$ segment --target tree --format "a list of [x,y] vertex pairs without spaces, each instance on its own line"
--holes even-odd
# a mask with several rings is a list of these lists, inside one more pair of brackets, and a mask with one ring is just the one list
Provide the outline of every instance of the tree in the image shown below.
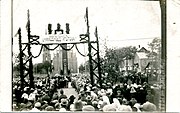
[[18,65],[13,66],[13,71],[15,71],[19,72],[20,70],[20,64],[16,64]]
[[40,73],[38,74],[44,73],[42,71],[43,67],[43,63],[37,63],[39,64],[35,64],[33,67],[34,73]]
[[34,71],[35,73],[44,74],[49,72],[50,71],[51,73],[51,63],[48,61],[43,62],[45,63],[39,63],[34,65],[33,68],[34,66]]
[[137,48],[132,46],[127,46],[129,47],[125,47],[114,49],[106,49],[106,51],[104,61],[105,61],[103,66],[104,70],[104,73],[108,73],[108,78],[110,81],[117,82],[118,75],[120,74],[119,70],[120,62],[124,60],[124,58],[129,59],[133,59],[137,50]]
[[85,65],[84,67],[82,63],[79,67],[79,72],[82,73],[85,71]]
[[51,63],[49,61],[45,61],[43,64],[43,68],[45,69],[47,73],[50,71],[51,67]]
[[148,44],[149,48],[150,48],[151,52],[159,52],[160,51],[161,43],[161,39],[156,37],[156,38],[153,39],[151,43]]
[[148,56],[149,60],[150,59],[153,66],[153,68],[158,69],[159,65],[160,67],[161,56],[160,58],[161,54],[161,51],[160,53],[161,49],[161,39],[159,38],[154,38],[151,43],[148,44],[148,45],[150,49],[150,51],[147,56]]
[[137,50],[137,49],[136,47],[128,46],[129,47],[125,47],[116,49],[107,49],[106,52],[105,56],[106,60],[106,62],[113,64],[116,68],[117,70],[119,66],[119,62],[124,60],[124,58],[130,59],[134,59],[135,54]]
[[[20,59],[20,52],[19,54],[13,53],[13,73],[16,75],[20,75],[20,69],[21,71],[20,66],[20,62],[19,57]],[[23,55],[23,62],[26,62],[28,59],[27,55],[23,53],[22,57]],[[26,68],[26,65],[24,65],[24,68]]]

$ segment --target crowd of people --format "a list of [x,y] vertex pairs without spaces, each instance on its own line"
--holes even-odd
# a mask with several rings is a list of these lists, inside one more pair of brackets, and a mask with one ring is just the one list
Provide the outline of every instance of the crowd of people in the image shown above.
[[145,81],[141,84],[137,84],[136,82],[128,82],[113,84],[113,86],[110,82],[104,83],[101,88],[97,85],[92,86],[89,77],[86,75],[78,74],[71,77],[69,81],[74,89],[78,92],[78,96],[72,94],[68,97],[64,92],[62,88],[58,85],[56,77],[49,77],[49,76],[45,79],[38,78],[35,83],[35,87],[31,88],[27,86],[22,89],[19,83],[14,83],[13,88],[13,111],[58,111],[62,112],[67,111],[104,111],[102,112],[111,111],[116,111],[121,112],[129,111],[127,112],[134,111],[138,112],[145,111],[157,111],[157,106],[153,103],[149,101],[150,97],[147,90],[152,88]]
[[[151,102],[150,103],[151,97],[155,96],[150,92],[157,86],[150,86],[144,79],[143,83],[139,82],[138,83],[136,77],[128,77],[132,79],[128,79],[125,81],[114,84],[110,83],[111,82],[103,83],[101,88],[99,87],[99,83],[98,85],[96,80],[94,84],[97,84],[93,87],[90,83],[91,83],[89,77],[85,75],[83,76],[81,75],[77,77],[74,77],[74,80],[72,80],[72,85],[76,90],[78,92],[79,96],[78,100],[82,100],[80,101],[84,102],[89,105],[88,103],[90,103],[91,106],[92,104],[94,108],[98,108],[94,110],[101,111],[148,111],[156,111],[157,109],[156,105]],[[94,106],[93,103],[97,103],[97,106]],[[89,98],[89,102],[88,100]]]

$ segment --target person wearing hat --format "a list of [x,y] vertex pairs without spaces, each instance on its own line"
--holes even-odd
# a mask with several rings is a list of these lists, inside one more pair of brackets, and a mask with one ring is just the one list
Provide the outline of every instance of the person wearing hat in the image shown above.
[[76,97],[73,95],[72,94],[69,98],[69,103],[73,104]]
[[29,94],[28,100],[34,102],[36,99],[36,94],[32,92],[32,93]]
[[131,96],[129,97],[133,98],[136,97],[137,92],[136,91],[134,85],[132,88],[131,86],[130,93]]
[[117,98],[113,98],[113,103],[112,103],[117,109],[120,105],[121,107],[121,104]]
[[136,91],[134,86],[132,86],[130,92],[131,93],[136,93]]
[[95,109],[95,111],[99,111],[98,104],[98,102],[97,101],[93,101],[92,104],[92,105]]
[[76,97],[73,95],[71,95],[68,100],[69,100],[67,107],[68,112],[70,110],[70,106],[75,103],[74,102],[74,101]]
[[82,111],[83,105],[81,100],[79,100],[75,102],[73,107],[72,105],[70,108],[71,111]]
[[41,105],[41,103],[40,102],[36,102],[34,105],[34,109],[33,107],[30,111],[36,112],[40,111]]
[[59,102],[61,103],[61,99],[67,99],[67,97],[64,93],[63,89],[60,90]]
[[34,107],[33,106],[34,101],[28,101],[28,102],[24,104],[26,104],[26,108],[30,110]]
[[53,100],[58,100],[59,98],[58,92],[55,92],[52,97]]
[[86,98],[87,105],[92,105],[91,98],[92,100],[91,96],[88,95]]
[[133,107],[137,102],[138,101],[134,98],[130,98],[132,99],[129,101],[130,106]]
[[124,93],[123,94],[124,98],[126,98],[128,100],[132,99],[131,98],[131,92],[130,94],[131,89],[130,86],[126,85],[128,86],[124,86],[127,88],[124,89]]
[[60,104],[61,106],[59,111],[63,112],[66,111],[67,111],[67,107],[68,103],[67,99],[61,99],[61,103]]
[[148,101],[146,101],[142,106],[142,111],[156,111],[156,105]]
[[39,78],[38,76],[37,80],[37,84],[36,84],[38,89],[39,88],[40,88],[40,90],[43,84],[42,83],[42,78]]
[[122,93],[122,90],[117,90],[117,93],[116,98],[123,98],[124,97]]
[[19,108],[20,111],[24,111],[26,107],[26,104],[24,103],[20,103]]
[[137,112],[141,112],[140,107],[142,106],[138,103],[134,104],[133,108],[131,109],[134,111],[135,111],[135,109],[132,109],[134,108],[136,108],[136,111]]
[[106,105],[108,105],[107,102],[101,101],[99,101],[98,104],[99,111],[103,111],[103,107]]
[[13,108],[12,111],[18,111],[18,108],[17,103],[13,103],[12,108]]
[[124,105],[128,105],[128,102],[126,98],[123,98],[122,103]]
[[87,94],[85,95],[91,96],[91,92],[89,88],[88,91],[87,89],[85,93]]
[[90,85],[86,87],[86,92],[89,92],[90,94],[91,86]]
[[47,106],[45,109],[45,111],[54,111],[54,107],[52,106]]
[[85,101],[86,101],[86,95],[84,91],[80,92],[80,94],[78,100]]
[[91,91],[90,95],[91,97],[91,102],[97,100],[98,97],[96,93],[92,90]]
[[55,111],[59,111],[61,106],[60,103],[57,103],[54,105]]
[[82,111],[95,111],[95,108],[91,105],[85,105],[84,107],[83,105]]
[[105,89],[102,89],[98,91],[98,95],[102,96],[106,95]]
[[133,111],[131,107],[128,105],[121,105],[117,110],[117,111],[124,112],[132,112]]
[[45,101],[49,103],[51,100],[50,96],[48,94],[44,94],[42,97],[42,101]]
[[107,89],[106,94],[106,95],[109,99],[110,103],[113,103],[113,99],[115,96],[114,97],[112,89]]
[[51,106],[55,106],[56,103],[58,103],[58,100],[52,100],[50,103]]
[[44,111],[45,111],[45,108],[49,106],[47,103],[45,103],[41,106],[41,110]]
[[107,102],[105,103],[110,104],[109,98],[105,95],[106,96],[102,96],[103,100],[103,102]]
[[13,93],[15,94],[16,102],[19,104],[21,102],[22,98],[21,99],[22,94],[22,90],[21,90],[20,86],[16,85],[14,88]]
[[146,102],[147,91],[142,87],[141,87],[138,92],[137,95],[137,99],[138,103],[142,104]]
[[110,112],[115,111],[116,111],[116,108],[114,104],[108,104],[110,105],[105,105],[103,108],[103,112],[107,112],[112,111]]
[[21,97],[24,103],[25,102],[27,101],[29,97],[27,93],[27,91],[25,91],[22,95]]
[[133,111],[132,110],[131,106],[127,105],[129,104],[127,100],[127,99],[124,98],[122,101],[122,105],[119,107],[118,107],[117,111],[129,112]]

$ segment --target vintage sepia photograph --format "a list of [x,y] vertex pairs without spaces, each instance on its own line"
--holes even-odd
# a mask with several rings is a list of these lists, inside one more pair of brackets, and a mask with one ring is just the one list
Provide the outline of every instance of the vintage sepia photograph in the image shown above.
[[12,111],[57,111],[62,112],[69,111],[74,112],[79,111],[120,112],[166,111],[166,60],[166,0],[154,0],[150,1],[144,0],[14,0],[12,3],[12,76]]

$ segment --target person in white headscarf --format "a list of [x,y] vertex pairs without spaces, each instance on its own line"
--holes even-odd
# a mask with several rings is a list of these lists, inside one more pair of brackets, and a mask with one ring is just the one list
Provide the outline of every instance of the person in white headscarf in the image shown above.
[[40,102],[36,102],[34,105],[34,108],[33,108],[29,111],[34,112],[39,112],[40,111],[41,103]]
[[133,111],[131,107],[128,105],[120,105],[122,106],[118,108],[117,111],[128,112],[132,112]]
[[124,98],[122,104],[117,110],[117,111],[128,112],[132,112],[133,111],[131,107],[131,106],[128,105],[128,101]]
[[110,103],[109,98],[105,95],[103,95],[102,98],[103,98],[103,102],[106,102],[109,106]]
[[105,105],[102,110],[104,111],[102,112],[111,112],[109,111],[113,112],[117,111],[116,106],[113,104],[108,104],[110,105]]
[[93,92],[95,91],[91,91],[91,97],[92,99],[91,100],[92,102],[96,100],[97,100],[98,97],[96,93]]
[[137,110],[137,112],[141,112],[140,107],[142,106],[138,103],[137,103],[132,107],[135,107]]
[[113,98],[113,103],[112,103],[116,108],[117,110],[121,105],[118,99],[117,98]]

